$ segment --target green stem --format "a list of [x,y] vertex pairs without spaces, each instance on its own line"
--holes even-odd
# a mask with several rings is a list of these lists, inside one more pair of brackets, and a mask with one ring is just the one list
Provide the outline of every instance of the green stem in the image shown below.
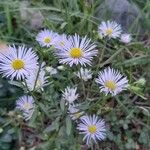
[[107,64],[110,63],[121,51],[126,47],[123,47],[121,48],[109,58],[103,63],[99,66],[102,67]]
[[7,27],[9,35],[11,35],[13,33],[13,29],[11,19],[11,17],[9,5],[6,4],[4,8],[6,16],[7,23]]
[[[104,44],[104,46],[102,50],[101,55],[99,58],[98,64],[96,70],[96,75],[98,72],[98,70],[101,64],[102,59],[103,60],[104,53],[106,46],[107,42],[107,38]],[[94,84],[95,80],[93,80],[91,86],[90,90],[91,90]],[[89,95],[89,94],[90,93],[86,94]]]
[[42,64],[40,64],[38,70],[36,78],[34,85],[33,92],[35,90],[38,79],[41,68]]
[[80,67],[78,67],[81,80],[83,91],[84,98],[86,98],[85,86],[84,81],[82,77],[81,71]]

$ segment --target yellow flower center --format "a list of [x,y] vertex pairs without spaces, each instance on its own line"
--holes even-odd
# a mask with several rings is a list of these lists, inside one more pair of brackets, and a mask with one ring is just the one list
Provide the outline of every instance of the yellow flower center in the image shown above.
[[106,31],[107,36],[108,35],[112,35],[113,31],[113,29],[112,28],[108,28]]
[[50,43],[51,42],[51,38],[50,37],[46,37],[44,40],[45,43]]
[[95,125],[91,125],[89,126],[88,127],[88,131],[92,134],[96,132],[97,128]]
[[24,109],[28,110],[32,107],[31,106],[28,102],[25,102],[23,108],[24,106]]
[[14,70],[19,70],[24,68],[25,64],[23,60],[19,59],[16,59],[12,61],[12,66]]
[[117,87],[115,82],[110,80],[109,80],[105,82],[105,86],[111,90],[112,90],[112,91],[116,89],[116,87]]
[[79,118],[82,114],[82,112],[78,112],[73,114],[75,118]]
[[81,49],[79,48],[72,48],[70,51],[70,56],[73,58],[78,58],[82,57],[83,53]]
[[36,87],[41,87],[42,84],[40,79],[39,78],[36,82]]

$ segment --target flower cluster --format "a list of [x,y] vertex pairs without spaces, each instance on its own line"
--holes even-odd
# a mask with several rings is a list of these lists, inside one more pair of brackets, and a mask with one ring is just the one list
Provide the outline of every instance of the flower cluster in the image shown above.
[[101,38],[106,37],[110,38],[108,39],[112,38],[117,39],[115,38],[120,38],[120,41],[127,44],[128,43],[132,40],[132,38],[130,34],[124,33],[122,35],[122,29],[120,25],[113,21],[109,21],[105,22],[104,21],[100,24],[99,29],[99,34]]
[[[88,80],[92,80],[98,83],[100,91],[106,95],[110,94],[112,96],[116,95],[127,88],[128,84],[128,79],[122,75],[119,71],[111,67],[107,67],[99,71],[99,73],[96,72],[97,78],[93,80],[93,74],[92,69],[86,68],[92,66],[92,61],[94,57],[98,56],[97,46],[91,39],[86,36],[82,37],[76,34],[74,35],[59,34],[47,29],[42,30],[44,31],[40,31],[36,37],[36,41],[38,42],[41,47],[47,47],[45,48],[53,47],[53,51],[54,55],[58,60],[60,64],[67,65],[71,67],[78,66],[79,69],[73,74],[84,82],[88,83],[87,82]],[[60,66],[56,69],[49,66],[45,67],[46,63],[38,64],[38,56],[32,48],[27,48],[24,46],[19,46],[17,47],[13,45],[8,47],[8,53],[0,52],[0,72],[3,76],[12,80],[16,80],[21,81],[28,91],[29,95],[21,96],[16,102],[16,108],[23,112],[23,116],[26,121],[30,119],[33,113],[36,106],[35,104],[36,100],[31,93],[36,92],[43,92],[45,87],[49,81],[48,80],[49,75],[53,75],[57,74],[57,69],[60,70],[64,71],[64,67]],[[77,127],[81,134],[85,134],[83,140],[85,140],[88,145],[93,141],[95,142],[98,140],[100,141],[106,138],[106,130],[105,120],[101,119],[96,115],[88,115],[85,111],[80,109],[80,107],[78,87],[75,84],[73,87],[67,86],[62,92],[62,100],[66,101],[66,106],[69,114],[72,119],[78,124]],[[102,22],[99,27],[98,32],[101,37],[114,38],[119,38],[124,43],[129,43],[131,40],[131,35],[127,34],[122,34],[122,30],[120,25],[115,22],[108,21],[106,22]],[[47,77],[45,73],[49,73]]]

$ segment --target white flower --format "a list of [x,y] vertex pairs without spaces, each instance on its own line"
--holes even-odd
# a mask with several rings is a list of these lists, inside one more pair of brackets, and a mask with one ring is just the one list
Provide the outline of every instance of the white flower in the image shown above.
[[79,123],[77,129],[81,132],[79,133],[84,134],[84,136],[83,140],[86,140],[86,144],[88,145],[93,142],[91,141],[93,140],[95,142],[97,142],[98,139],[100,141],[105,139],[106,137],[106,130],[105,121],[102,119],[98,119],[98,117],[94,115],[93,116],[89,116],[85,115],[86,116],[82,116],[81,119],[80,117],[81,123]]
[[37,65],[38,61],[37,63],[38,58],[34,51],[30,48],[28,49],[23,46],[19,46],[17,49],[14,45],[13,47],[9,47],[10,49],[9,53],[4,54],[0,53],[0,73],[4,74],[2,75],[11,79],[15,79],[13,78],[19,79],[17,80],[23,79],[29,75],[35,68],[36,70]]
[[69,105],[68,109],[70,117],[73,119],[71,120],[76,120],[80,118],[84,113],[84,112],[79,110],[77,107],[77,105]]
[[24,115],[25,120],[29,120],[31,118],[34,111],[35,106],[34,102],[35,104],[33,97],[25,95],[21,97],[16,101],[16,108],[22,111],[23,113],[23,117]]
[[47,68],[46,66],[46,70],[49,74],[50,72],[50,76],[51,75],[57,74],[57,69],[54,68],[50,66],[48,66]]
[[90,69],[86,69],[85,67],[85,69],[81,67],[80,69],[81,70],[74,74],[78,77],[81,78],[85,81],[89,81],[87,80],[92,78],[92,73]]
[[65,67],[61,65],[56,68],[59,70],[65,70]]
[[59,62],[63,64],[69,64],[71,66],[80,64],[85,66],[88,65],[86,64],[91,65],[91,62],[94,56],[96,56],[98,51],[96,49],[95,51],[96,45],[93,43],[90,42],[92,41],[85,36],[84,38],[81,38],[79,35],[75,34],[74,36],[70,36],[68,39],[68,44],[62,47],[62,49],[56,50],[55,53],[58,58],[59,58]]
[[58,35],[55,43],[54,46],[56,49],[62,49],[62,47],[67,46],[68,42],[68,40],[66,34],[61,34],[63,35]]
[[37,69],[33,70],[33,71],[26,79],[27,87],[28,87],[30,91],[42,89],[40,90],[43,90],[43,88],[46,84],[48,81],[47,82],[47,77],[45,76],[45,72],[43,66],[43,64],[40,69],[38,65]]
[[68,103],[72,103],[78,98],[78,94],[76,94],[77,88],[76,87],[74,88],[67,87],[63,92],[62,96],[64,100],[68,101]]
[[100,91],[105,93],[107,95],[109,93],[110,93],[114,96],[119,93],[123,90],[126,89],[127,85],[128,87],[128,82],[127,77],[123,77],[118,70],[111,69],[109,66],[108,68],[104,69],[104,70],[99,72],[98,78],[96,80],[97,83],[100,84]]
[[122,34],[120,38],[121,42],[126,43],[126,44],[131,42],[132,38],[130,34]]
[[44,46],[49,47],[53,45],[54,45],[57,39],[58,34],[50,30],[45,29],[42,31],[40,31],[36,37],[36,41],[40,43],[39,44],[43,47],[46,47]]
[[121,26],[115,22],[113,20],[112,22],[110,21],[105,22],[103,21],[100,25],[98,31],[99,31],[99,35],[102,35],[104,37],[108,36],[110,38],[115,38],[119,37],[122,31]]

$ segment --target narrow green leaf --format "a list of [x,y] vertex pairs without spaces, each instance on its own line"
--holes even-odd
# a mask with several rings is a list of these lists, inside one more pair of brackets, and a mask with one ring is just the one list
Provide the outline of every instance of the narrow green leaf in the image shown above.
[[72,124],[71,120],[69,116],[67,116],[66,119],[66,132],[68,136],[71,134]]

